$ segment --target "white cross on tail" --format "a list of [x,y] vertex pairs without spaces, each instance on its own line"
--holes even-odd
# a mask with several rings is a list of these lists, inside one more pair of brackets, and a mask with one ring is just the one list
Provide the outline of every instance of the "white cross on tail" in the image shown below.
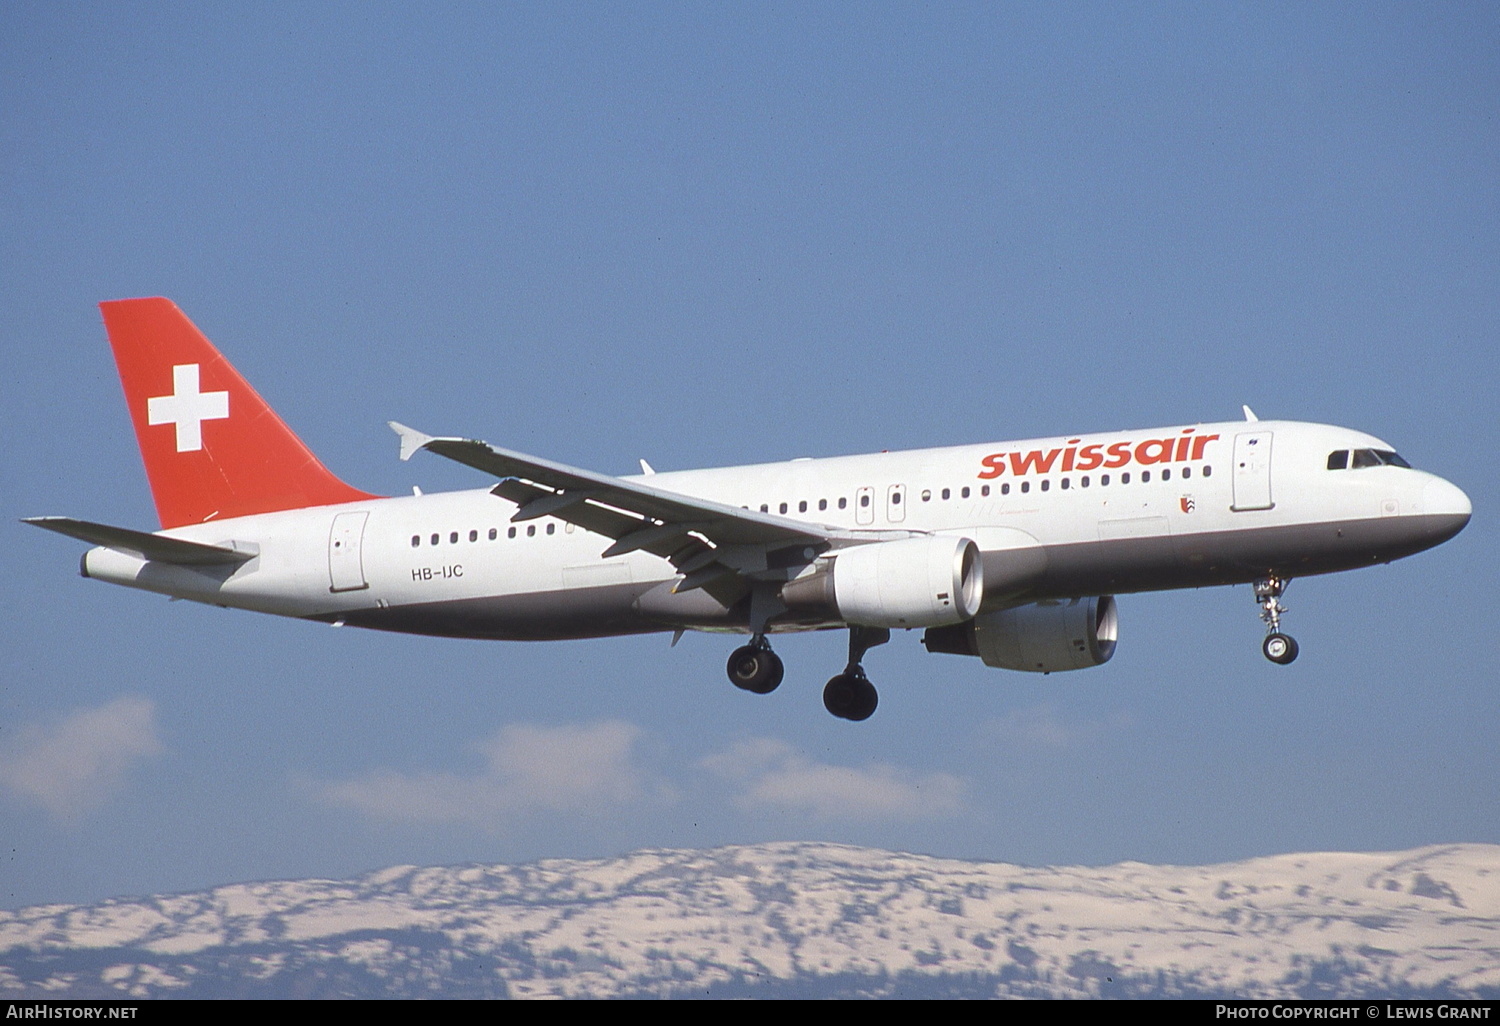
[[227,418],[229,414],[229,395],[227,391],[200,393],[200,364],[195,364],[173,366],[173,395],[148,398],[148,425],[174,424],[176,431],[176,448],[178,452],[198,451],[202,449],[202,421]]

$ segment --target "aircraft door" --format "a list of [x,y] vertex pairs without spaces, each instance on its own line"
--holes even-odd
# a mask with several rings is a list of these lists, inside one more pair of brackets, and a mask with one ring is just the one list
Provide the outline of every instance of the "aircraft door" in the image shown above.
[[862,487],[857,490],[855,510],[857,525],[872,525],[874,516],[873,491],[872,487]]
[[1238,433],[1235,437],[1234,449],[1233,502],[1231,509],[1235,511],[1263,510],[1273,508],[1271,480],[1272,431]]
[[892,523],[899,523],[904,521],[905,515],[905,497],[904,484],[893,484],[888,487],[887,515],[888,521]]
[[363,534],[368,516],[368,511],[342,513],[335,516],[329,537],[328,556],[331,593],[365,589],[368,585],[363,572],[361,548]]

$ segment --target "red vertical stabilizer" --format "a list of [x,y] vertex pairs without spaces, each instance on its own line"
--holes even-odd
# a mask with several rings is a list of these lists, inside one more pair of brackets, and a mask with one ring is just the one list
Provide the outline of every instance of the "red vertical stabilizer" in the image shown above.
[[161,524],[166,528],[268,512],[365,500],[377,497],[348,486],[325,467],[173,302],[161,297],[104,302],[100,305]]

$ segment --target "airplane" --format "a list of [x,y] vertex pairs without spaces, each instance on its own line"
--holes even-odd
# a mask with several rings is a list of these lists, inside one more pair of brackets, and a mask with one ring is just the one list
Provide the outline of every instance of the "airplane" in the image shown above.
[[1116,594],[1250,582],[1265,627],[1263,654],[1275,664],[1292,663],[1299,645],[1281,629],[1282,597],[1290,579],[1384,563],[1439,545],[1468,525],[1472,504],[1458,486],[1407,464],[1390,445],[1368,434],[1330,425],[1259,419],[1245,406],[1244,420],[676,472],[608,476],[464,438],[431,436],[392,421],[403,461],[423,450],[464,464],[496,481],[480,490],[383,498],[351,487],[329,471],[170,299],[141,297],[100,304],[162,529],[148,532],[62,517],[32,517],[25,522],[90,543],[79,570],[89,578],[205,603],[370,629],[462,638],[540,640],[673,632],[673,645],[689,630],[749,636],[726,663],[733,685],[761,695],[777,689],[785,669],[766,639],[781,632],[848,629],[848,663],[824,688],[824,706],[843,720],[864,721],[879,703],[862,661],[895,630],[921,629],[928,651],[979,658],[988,667],[1045,673],[1099,666],[1113,657],[1119,634]]

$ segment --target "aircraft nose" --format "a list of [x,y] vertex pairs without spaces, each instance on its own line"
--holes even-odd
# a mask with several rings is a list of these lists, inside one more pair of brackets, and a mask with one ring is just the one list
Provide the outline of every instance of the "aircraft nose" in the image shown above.
[[1436,544],[1455,536],[1468,524],[1472,514],[1472,505],[1468,496],[1457,486],[1441,478],[1434,478],[1425,485],[1422,495],[1422,519],[1431,526]]
[[1430,515],[1440,515],[1461,518],[1465,526],[1472,515],[1472,504],[1467,495],[1455,485],[1441,478],[1435,478],[1426,484],[1423,493],[1423,511]]

